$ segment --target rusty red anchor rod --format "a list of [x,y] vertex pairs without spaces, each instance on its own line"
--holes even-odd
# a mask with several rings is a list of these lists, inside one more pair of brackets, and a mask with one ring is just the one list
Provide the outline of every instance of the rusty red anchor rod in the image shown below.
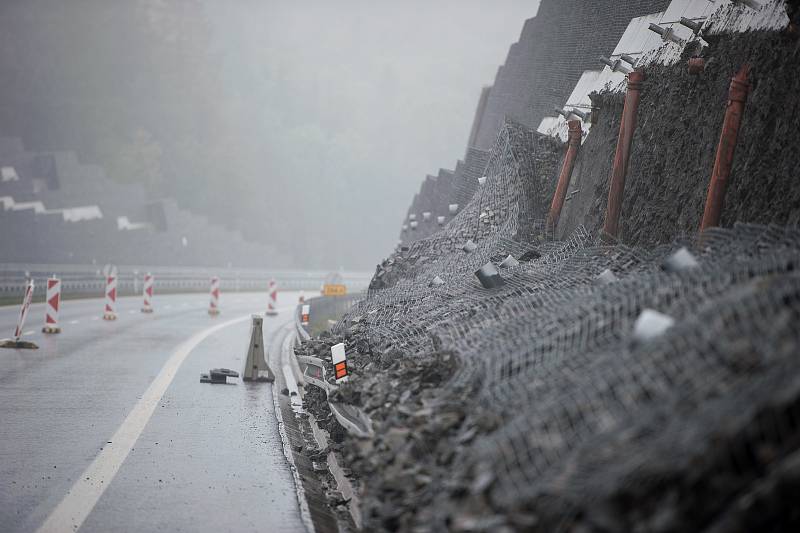
[[603,229],[604,236],[616,239],[618,234],[618,229],[626,177],[630,155],[633,134],[636,127],[641,88],[645,77],[645,73],[637,69],[627,75],[628,81],[626,94],[612,174],[610,182],[606,217]]
[[729,90],[729,98],[708,191],[700,231],[719,225],[729,176],[732,168],[736,144],[747,97],[750,86],[747,80],[750,67],[746,63],[732,79]]
[[568,147],[552,201],[548,217],[548,228],[553,231],[556,229],[567,193],[568,188],[576,159],[581,145],[582,134],[581,121],[577,120],[570,120],[568,123]]

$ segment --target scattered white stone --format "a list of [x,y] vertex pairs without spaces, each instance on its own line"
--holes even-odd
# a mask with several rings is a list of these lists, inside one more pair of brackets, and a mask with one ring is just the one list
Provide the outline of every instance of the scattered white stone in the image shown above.
[[674,325],[675,321],[672,317],[652,309],[644,309],[636,320],[633,333],[634,339],[641,342],[645,342],[660,336]]
[[609,269],[605,269],[595,278],[598,283],[604,285],[610,284],[618,281],[618,277]]
[[502,268],[510,268],[514,267],[519,266],[520,263],[510,254],[498,265]]
[[662,265],[663,269],[669,272],[677,272],[700,267],[700,265],[694,256],[686,247],[681,247],[681,248],[669,256]]

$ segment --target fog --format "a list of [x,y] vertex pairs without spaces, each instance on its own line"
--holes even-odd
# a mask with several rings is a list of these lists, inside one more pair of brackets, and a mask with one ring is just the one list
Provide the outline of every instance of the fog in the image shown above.
[[0,135],[18,137],[34,150],[74,150],[84,162],[101,165],[113,181],[142,183],[152,198],[171,197],[182,207],[275,247],[294,267],[369,269],[393,248],[404,213],[426,174],[454,165],[463,155],[481,87],[490,84],[510,45],[517,39],[525,19],[536,14],[537,0],[324,1],[188,0],[4,0],[0,9],[0,60],[5,74],[0,85]]

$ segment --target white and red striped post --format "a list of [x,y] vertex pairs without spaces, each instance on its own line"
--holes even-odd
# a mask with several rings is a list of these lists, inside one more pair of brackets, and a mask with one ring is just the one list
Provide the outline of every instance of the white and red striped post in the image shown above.
[[147,313],[153,313],[152,301],[154,284],[154,276],[148,272],[144,277],[143,290],[143,305],[140,312]]
[[274,279],[270,279],[268,287],[269,297],[267,310],[265,315],[273,316],[278,314],[277,309],[277,298],[278,290],[276,281]]
[[45,306],[45,323],[41,331],[49,334],[60,333],[61,329],[59,325],[59,316],[61,293],[61,280],[53,276],[47,280],[47,284]]
[[32,279],[28,281],[19,317],[17,326],[15,330],[14,337],[15,342],[19,342],[23,334],[24,323],[26,319],[31,302],[34,290],[34,282]]
[[301,307],[301,325],[306,326],[309,324],[310,312],[310,305],[308,304],[303,304]]
[[116,306],[117,286],[117,275],[108,275],[106,278],[105,301],[105,305],[103,317],[104,320],[116,320],[117,316],[115,310]]
[[210,291],[210,301],[209,305],[208,314],[212,316],[218,315],[220,312],[219,308],[220,286],[220,282],[219,277],[215,276],[211,278]]

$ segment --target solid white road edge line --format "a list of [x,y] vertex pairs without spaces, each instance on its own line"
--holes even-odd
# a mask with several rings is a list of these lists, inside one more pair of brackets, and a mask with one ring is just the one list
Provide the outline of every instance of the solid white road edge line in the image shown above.
[[79,529],[117,473],[145,427],[184,360],[205,339],[216,332],[231,325],[250,319],[251,314],[247,314],[201,331],[179,345],[175,350],[121,425],[96,457],[37,531],[41,533],[73,533]]

